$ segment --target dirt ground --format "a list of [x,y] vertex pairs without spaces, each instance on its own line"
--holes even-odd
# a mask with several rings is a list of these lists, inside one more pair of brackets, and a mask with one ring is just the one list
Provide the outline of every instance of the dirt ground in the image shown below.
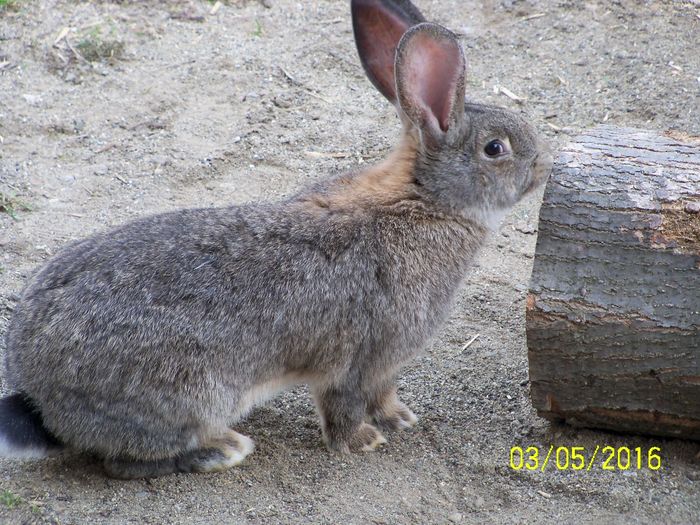
[[[320,177],[380,160],[398,136],[399,124],[394,112],[365,78],[353,45],[348,2],[278,0],[226,2],[218,9],[208,1],[129,1],[15,0],[0,9],[0,190],[5,199],[0,217],[0,342],[21,289],[31,271],[67,242],[144,215],[183,207],[210,206],[279,198]],[[388,435],[389,443],[377,453],[344,457],[329,454],[322,445],[318,422],[305,388],[295,390],[254,411],[237,429],[255,439],[258,448],[240,468],[213,475],[176,475],[150,481],[117,481],[104,478],[99,465],[79,455],[29,462],[0,460],[0,523],[537,523],[700,523],[700,444],[690,442],[619,435],[552,425],[536,416],[529,402],[523,303],[532,264],[541,192],[521,204],[504,222],[470,272],[451,317],[426,353],[406,368],[400,379],[401,396],[421,419],[414,431]],[[425,15],[461,33],[468,61],[469,97],[525,110],[555,146],[599,122],[700,134],[700,6],[698,2],[668,1],[417,0]],[[515,471],[509,467],[509,451],[515,444],[583,446],[589,453],[598,445],[662,447],[662,468],[624,471]],[[499,85],[528,100],[520,104],[495,90]]]

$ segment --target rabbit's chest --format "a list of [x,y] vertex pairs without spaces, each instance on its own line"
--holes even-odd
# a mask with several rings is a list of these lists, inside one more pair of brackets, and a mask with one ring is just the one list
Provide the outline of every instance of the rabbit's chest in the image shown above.
[[399,346],[404,348],[411,354],[421,350],[440,327],[448,315],[468,268],[471,254],[445,260],[440,258],[438,253],[416,252],[405,254],[399,262],[387,268],[385,277],[386,307],[380,310],[382,327],[386,340],[391,340],[391,346]]

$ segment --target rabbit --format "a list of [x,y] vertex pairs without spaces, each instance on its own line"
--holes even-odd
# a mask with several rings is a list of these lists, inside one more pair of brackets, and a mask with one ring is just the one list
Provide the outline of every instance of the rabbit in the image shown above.
[[16,306],[6,336],[6,378],[14,393],[0,400],[0,452],[7,456],[44,456],[67,448],[97,457],[108,475],[119,478],[153,477],[178,472],[215,472],[237,465],[255,448],[252,440],[232,429],[252,408],[293,385],[308,383],[320,418],[323,439],[330,450],[345,453],[372,451],[386,442],[383,432],[413,427],[418,418],[398,397],[395,379],[402,365],[422,351],[445,319],[472,260],[499,216],[547,179],[553,162],[548,148],[525,118],[505,109],[465,101],[465,56],[453,32],[429,21],[407,0],[352,0],[351,5],[354,34],[361,61],[369,79],[396,108],[403,125],[401,140],[385,161],[362,171],[329,177],[284,200],[218,208],[186,209],[143,218],[66,246],[30,279]]

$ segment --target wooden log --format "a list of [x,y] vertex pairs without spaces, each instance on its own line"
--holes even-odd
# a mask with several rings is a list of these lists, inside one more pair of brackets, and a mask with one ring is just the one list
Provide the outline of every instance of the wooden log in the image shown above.
[[602,125],[582,135],[562,150],[546,189],[541,210],[531,287],[527,302],[527,339],[532,401],[540,416],[577,425],[630,432],[700,439],[700,139],[677,133],[661,133]]

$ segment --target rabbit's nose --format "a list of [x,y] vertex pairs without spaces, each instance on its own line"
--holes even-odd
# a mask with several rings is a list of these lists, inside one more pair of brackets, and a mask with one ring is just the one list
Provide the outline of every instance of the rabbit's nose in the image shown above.
[[524,193],[524,194],[528,194],[544,183],[548,178],[552,171],[553,161],[552,155],[548,149],[541,149],[532,162],[531,173],[531,179]]
[[552,171],[553,165],[553,156],[547,149],[539,153],[535,159],[533,164],[533,168],[535,176],[535,180],[539,182],[543,182],[547,180]]

